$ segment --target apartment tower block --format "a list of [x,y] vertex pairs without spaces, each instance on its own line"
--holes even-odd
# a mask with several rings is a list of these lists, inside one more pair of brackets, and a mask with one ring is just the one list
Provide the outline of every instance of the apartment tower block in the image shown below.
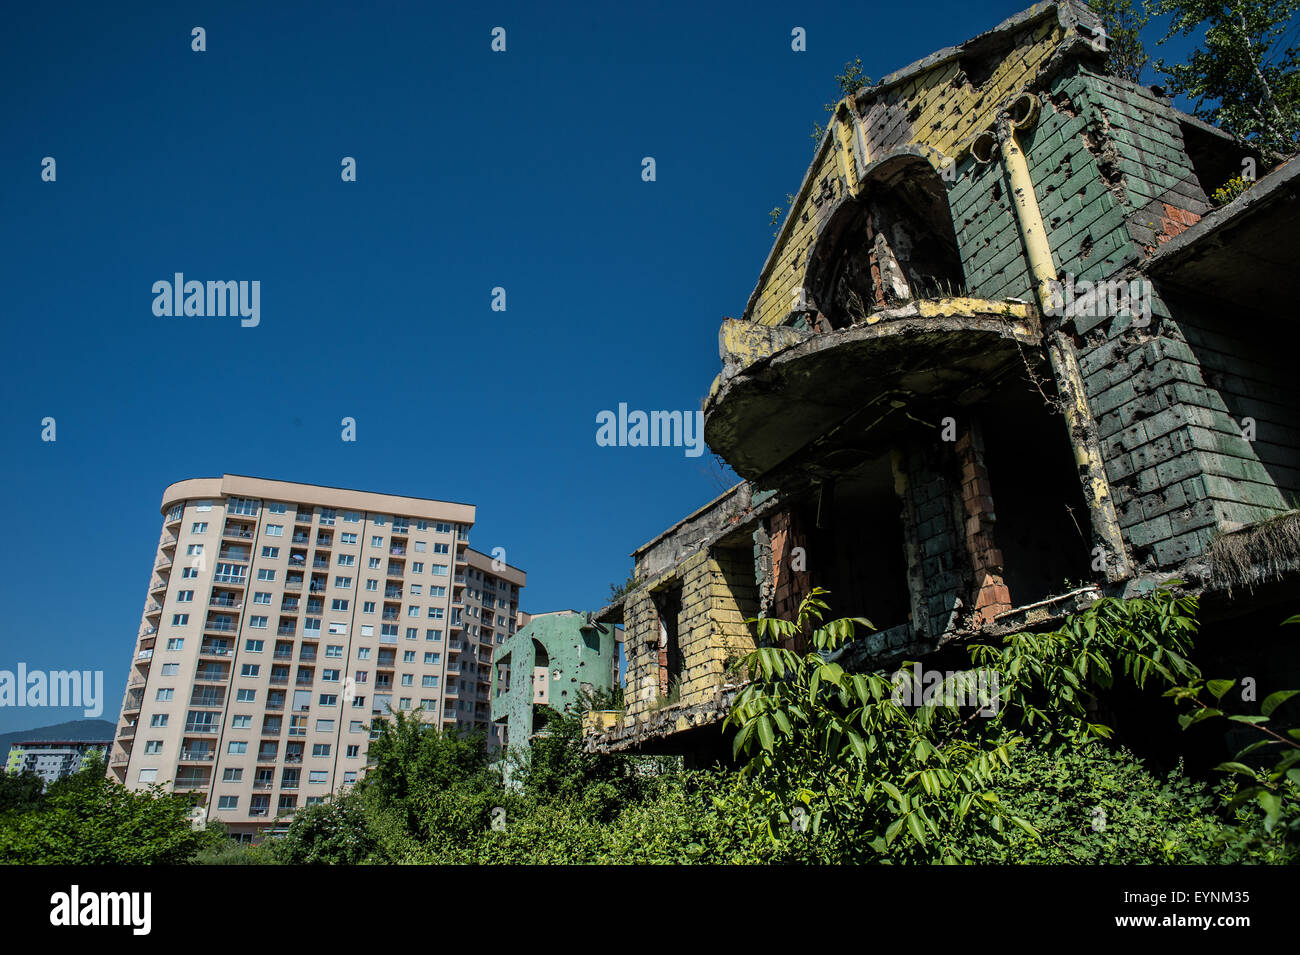
[[425,720],[493,735],[489,699],[492,650],[514,633],[524,573],[467,546],[476,511],[473,505],[228,475],[188,480],[167,487],[162,502],[163,525],[110,763],[109,775],[134,789],[154,783],[203,795],[198,817],[225,823],[233,833],[255,833],[280,817],[354,783],[364,774],[372,718],[422,708]]

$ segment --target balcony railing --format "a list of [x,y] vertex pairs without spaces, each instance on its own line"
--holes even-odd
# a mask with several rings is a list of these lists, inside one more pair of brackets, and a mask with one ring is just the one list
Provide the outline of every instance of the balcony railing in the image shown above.
[[220,656],[225,657],[232,656],[234,651],[231,647],[205,645],[201,647],[199,652],[201,656]]
[[296,631],[296,627],[291,625],[282,625],[277,628],[277,635],[286,636],[290,636],[294,635]]
[[223,573],[216,573],[213,578],[215,582],[241,586],[245,586],[247,579],[245,575],[239,575]]
[[190,762],[201,761],[205,762],[214,760],[215,754],[215,750],[181,750],[179,757],[180,761],[185,762]]
[[242,600],[237,600],[231,597],[212,597],[209,602],[209,606],[216,607],[220,607],[238,609],[242,608]]
[[187,777],[174,780],[173,787],[175,791],[187,791],[197,789],[207,788],[210,784],[210,779],[204,778],[195,778]]
[[215,735],[220,732],[220,723],[194,723],[186,722],[184,731],[188,734]]

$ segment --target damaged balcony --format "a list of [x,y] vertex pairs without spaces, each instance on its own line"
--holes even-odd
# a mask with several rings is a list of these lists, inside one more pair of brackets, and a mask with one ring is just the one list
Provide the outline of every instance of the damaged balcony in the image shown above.
[[772,484],[800,458],[803,466],[833,471],[863,459],[861,448],[885,445],[909,422],[927,421],[937,428],[942,420],[984,400],[1024,373],[1026,351],[1038,352],[1041,341],[1037,311],[1024,303],[951,298],[917,301],[871,313],[862,323],[822,332],[728,320],[719,335],[724,368],[705,403],[705,438],[711,449],[725,458],[742,477]]

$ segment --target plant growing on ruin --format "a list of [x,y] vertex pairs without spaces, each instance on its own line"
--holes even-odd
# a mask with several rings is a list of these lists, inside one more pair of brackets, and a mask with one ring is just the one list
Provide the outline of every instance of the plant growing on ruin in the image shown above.
[[[1196,597],[1178,596],[1172,585],[1145,598],[1100,600],[1050,633],[1013,633],[996,644],[970,647],[972,664],[998,675],[996,698],[966,705],[958,694],[911,695],[910,671],[850,673],[832,658],[871,622],[859,617],[823,622],[828,606],[816,588],[803,600],[795,620],[754,619],[761,645],[744,659],[757,679],[739,692],[725,724],[735,729],[734,752],[748,756],[742,773],[755,784],[755,808],[765,815],[772,835],[805,819],[814,835],[825,825],[854,830],[881,855],[918,859],[963,859],[967,837],[976,832],[1037,834],[1029,821],[1007,810],[995,791],[995,777],[1030,733],[1043,745],[1085,746],[1112,734],[1095,716],[1095,693],[1123,679],[1141,688],[1153,680],[1170,683],[1200,677],[1186,656],[1195,630]],[[807,635],[809,650],[802,654],[784,648],[798,635]]]
[[[1295,860],[1300,843],[1300,728],[1279,723],[1279,709],[1292,698],[1300,694],[1300,689],[1281,690],[1270,694],[1261,702],[1258,714],[1228,713],[1224,700],[1238,681],[1231,679],[1207,680],[1203,686],[1199,680],[1169,689],[1165,695],[1193,708],[1178,719],[1184,730],[1205,720],[1222,718],[1250,726],[1261,737],[1239,751],[1234,759],[1220,764],[1215,769],[1249,780],[1240,786],[1229,804],[1230,809],[1255,803],[1263,813],[1262,833],[1240,827],[1235,834],[1239,843],[1263,856],[1267,861],[1288,862]],[[1287,619],[1283,624],[1300,624],[1300,614]],[[1214,699],[1213,705],[1201,699],[1202,692],[1208,692]]]

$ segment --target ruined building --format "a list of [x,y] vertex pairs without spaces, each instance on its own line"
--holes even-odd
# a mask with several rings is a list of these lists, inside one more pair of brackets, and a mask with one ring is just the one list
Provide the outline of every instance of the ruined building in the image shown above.
[[[1300,593],[1300,420],[1291,330],[1298,160],[1280,164],[1174,107],[1160,92],[1108,75],[1098,21],[1081,3],[1037,5],[964,44],[934,53],[839,103],[741,317],[724,321],[719,338],[722,368],[705,401],[705,439],[745,481],[635,551],[635,585],[597,619],[626,624],[626,710],[614,726],[590,726],[589,749],[712,753],[735,688],[728,664],[754,646],[750,616],[791,616],[812,586],[826,587],[834,616],[866,616],[877,626],[851,646],[850,663],[870,668],[932,657],[965,640],[1052,626],[1102,594],[1135,594],[1176,576],[1200,593],[1208,652],[1257,669],[1261,692],[1300,683],[1296,652],[1278,649],[1275,633]],[[1216,209],[1213,192],[1243,172],[1249,189]]]

